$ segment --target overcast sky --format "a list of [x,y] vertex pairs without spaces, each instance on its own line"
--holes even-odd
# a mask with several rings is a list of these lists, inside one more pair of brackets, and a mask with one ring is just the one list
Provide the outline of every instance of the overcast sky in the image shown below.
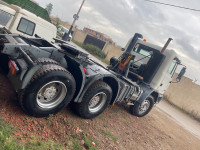
[[[143,37],[149,42],[163,46],[169,37],[174,39],[170,45],[169,44],[169,49],[174,49],[179,55],[182,60],[182,63],[187,66],[187,71],[186,76],[190,77],[193,80],[198,79],[200,84],[200,15],[200,11],[194,11],[183,9],[151,3],[144,0],[86,0],[84,5],[81,11],[79,20],[76,23],[81,30],[84,27],[88,27],[95,30],[99,31],[108,35],[120,46],[124,47],[126,43],[134,34],[136,32],[143,34]],[[60,18],[65,21],[72,22],[73,20],[73,16],[78,10],[82,1],[83,0],[36,0],[41,5],[39,6],[45,7],[49,3],[53,3],[53,8],[52,15]],[[200,9],[200,0],[154,0],[157,1],[191,8],[196,9]]]

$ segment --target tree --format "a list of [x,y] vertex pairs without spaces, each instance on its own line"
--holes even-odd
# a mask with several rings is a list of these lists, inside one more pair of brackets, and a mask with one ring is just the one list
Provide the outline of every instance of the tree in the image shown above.
[[55,25],[57,28],[58,30],[60,27],[60,20],[57,16],[56,20],[56,24]]
[[49,3],[50,4],[47,4],[45,9],[46,9],[49,15],[51,14],[53,8],[53,4]]

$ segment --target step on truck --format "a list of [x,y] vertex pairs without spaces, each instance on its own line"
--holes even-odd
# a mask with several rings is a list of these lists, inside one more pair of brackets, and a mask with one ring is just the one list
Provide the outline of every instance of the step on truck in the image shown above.
[[[83,118],[91,118],[95,117],[104,111],[108,105],[111,105],[117,102],[126,102],[130,107],[131,114],[140,117],[144,116],[149,113],[153,106],[161,100],[164,92],[172,81],[172,78],[178,65],[182,64],[173,50],[165,50],[160,47],[144,41],[142,35],[137,33],[130,40],[119,58],[115,57],[111,58],[109,67],[105,67],[88,57],[88,53],[73,43],[57,40],[58,43],[53,44],[41,38],[29,38],[18,35],[7,33],[4,29],[0,29],[0,64],[1,68],[7,76],[16,92],[18,93],[20,106],[27,114],[38,117],[48,116],[49,114],[53,114],[59,111],[69,103],[73,103],[74,110]],[[183,66],[176,80],[180,81],[186,70],[186,66]]]

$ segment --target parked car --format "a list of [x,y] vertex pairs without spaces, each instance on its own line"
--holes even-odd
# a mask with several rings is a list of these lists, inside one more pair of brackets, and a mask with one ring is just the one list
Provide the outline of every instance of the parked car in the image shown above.
[[[65,27],[60,25],[58,29],[57,35],[61,37],[63,37],[66,32],[66,35],[69,31],[70,30]],[[71,41],[72,37],[71,33],[70,32],[69,39],[68,37],[67,41]]]

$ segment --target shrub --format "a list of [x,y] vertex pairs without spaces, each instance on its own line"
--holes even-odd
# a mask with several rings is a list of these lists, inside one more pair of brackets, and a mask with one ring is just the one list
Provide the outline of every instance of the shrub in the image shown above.
[[90,53],[98,56],[102,58],[105,58],[106,56],[104,52],[102,52],[102,50],[96,46],[95,46],[91,44],[87,44],[83,46],[84,48],[85,49]]
[[75,44],[81,47],[87,51],[91,54],[92,54],[104,59],[106,56],[106,55],[101,49],[96,46],[91,44],[87,44],[85,45],[76,41],[73,41]]

